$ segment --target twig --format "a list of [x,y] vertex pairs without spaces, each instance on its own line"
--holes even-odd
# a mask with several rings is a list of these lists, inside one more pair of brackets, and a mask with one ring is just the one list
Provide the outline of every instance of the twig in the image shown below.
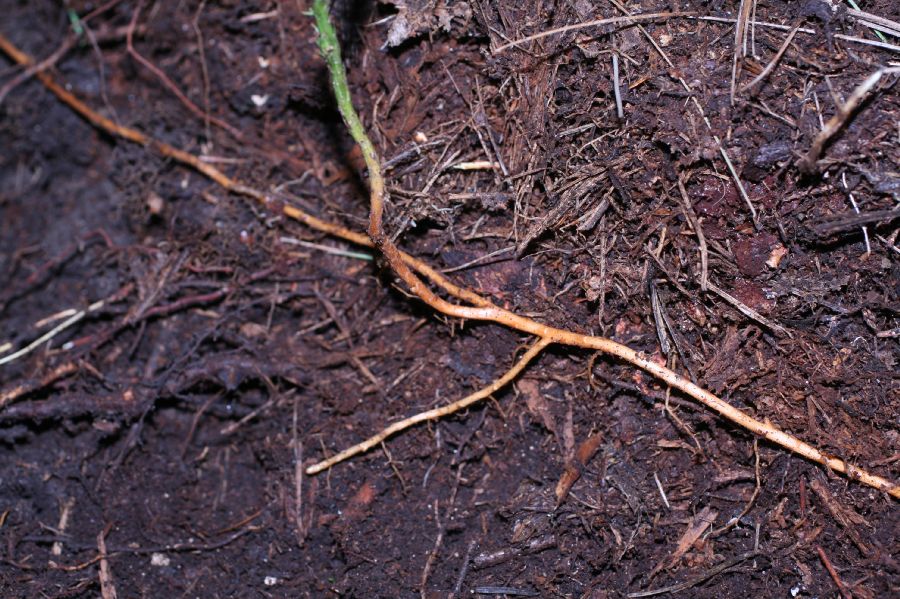
[[852,595],[843,583],[831,562],[822,548],[817,545],[816,548],[818,554],[826,569],[838,588],[841,595],[844,599],[852,599]]
[[[36,74],[53,66],[74,46],[79,36],[73,33],[68,35],[54,52],[41,62],[29,66],[7,83],[0,90],[0,103],[1,105],[9,92]],[[85,26],[90,20],[114,7],[122,0],[111,0],[78,20],[85,28],[85,32],[89,31]],[[118,38],[124,30],[116,30],[115,34]],[[92,43],[96,42],[90,35]]]
[[[842,173],[842,183],[848,194],[848,198],[854,211],[858,215],[860,215],[860,211],[854,197],[847,184],[846,173]],[[871,248],[867,226],[862,226],[861,228],[863,235],[866,248],[866,252],[865,256],[871,255]]]
[[105,538],[108,528],[99,533],[97,537],[97,546],[100,560],[99,573],[99,579],[102,599],[117,599],[117,592],[112,573],[109,567]]
[[450,493],[448,504],[445,511],[445,515],[442,521],[439,509],[439,499],[435,500],[434,505],[435,523],[437,527],[437,533],[434,545],[426,560],[423,570],[420,583],[420,595],[422,599],[427,599],[430,595],[426,590],[428,579],[432,571],[441,547],[446,531],[448,521],[451,520],[455,507],[455,503],[463,470],[465,463],[458,466],[454,483]]
[[43,388],[66,376],[70,375],[78,370],[78,366],[73,362],[67,362],[58,366],[35,382],[28,382],[16,385],[8,389],[0,389],[0,408],[4,407],[8,404],[27,394]]
[[662,559],[653,569],[649,575],[650,579],[654,578],[657,573],[664,568],[672,568],[701,537],[706,530],[712,525],[718,515],[717,511],[708,506],[705,507],[689,521],[685,530],[678,542],[676,547],[668,557]]
[[900,73],[900,67],[879,69],[870,75],[859,85],[853,91],[847,101],[839,106],[837,112],[825,125],[822,131],[816,136],[806,156],[799,161],[800,168],[809,173],[814,172],[817,167],[817,162],[826,144],[834,134],[848,122],[869,92],[876,86],[883,76],[892,74]]
[[[581,334],[549,326],[501,308],[479,294],[455,284],[423,261],[400,251],[380,240],[382,248],[392,267],[416,295],[437,310],[449,316],[490,321],[539,337],[538,345],[556,343],[598,351],[620,359],[646,371],[666,384],[678,389],[726,419],[772,442],[824,466],[900,499],[900,486],[884,478],[860,469],[840,459],[829,455],[768,423],[751,417],[709,392],[652,360],[643,354],[607,338]],[[316,230],[367,247],[378,245],[365,235],[313,216],[295,206],[280,203],[269,194],[241,183],[191,154],[148,136],[135,129],[118,125],[97,113],[57,83],[46,73],[38,73],[38,77],[47,89],[93,125],[112,135],[134,142],[191,167],[229,191],[258,201],[267,207]],[[410,272],[410,267],[452,297],[470,303],[472,307],[455,305],[439,298]],[[0,34],[0,49],[19,64],[30,64],[32,60]],[[369,141],[371,153],[363,152],[372,175],[379,174],[371,165],[378,166],[377,158]],[[373,191],[383,195],[384,188],[379,176],[370,176]],[[344,88],[336,97],[344,96],[344,108],[352,108],[344,75]],[[328,14],[323,1],[317,0],[321,17],[327,24]],[[328,63],[343,72],[339,54],[336,61]],[[406,269],[401,273],[396,269],[399,262]],[[336,36],[331,28],[332,38],[336,45]],[[358,131],[363,131],[360,123]]]
[[515,249],[515,246],[508,246],[478,257],[478,258],[471,260],[458,266],[444,269],[441,270],[442,273],[446,274],[467,269],[473,266],[482,264],[495,257],[511,251]]
[[681,197],[683,201],[682,206],[686,217],[689,221],[697,237],[700,250],[701,266],[701,273],[700,282],[702,291],[706,292],[708,284],[708,248],[705,236],[699,222],[691,203],[681,176],[679,173],[678,180],[678,186]]
[[758,445],[758,440],[754,438],[753,450],[754,448],[755,464],[754,470],[755,474],[755,485],[753,493],[742,511],[736,516],[732,518],[723,526],[710,533],[709,537],[716,537],[729,530],[740,522],[740,520],[750,512],[754,503],[758,496],[761,489],[760,460]]
[[753,80],[742,87],[740,91],[745,92],[765,79],[769,75],[780,60],[801,26],[799,22],[790,32],[776,54],[773,58],[760,74],[756,76]]
[[696,577],[684,582],[652,590],[638,592],[628,593],[626,597],[633,598],[637,598],[648,597],[663,594],[679,592],[693,587],[724,571],[729,569],[746,560],[762,554],[761,551],[754,550],[739,555],[716,566]]
[[[870,40],[842,34],[833,34],[834,38],[861,44],[868,45],[896,52],[900,52],[900,46],[887,43],[880,41]],[[735,23],[736,19],[724,17],[707,16],[686,17],[700,21],[727,23]],[[786,31],[791,31],[791,26],[774,23],[762,22],[754,20],[751,25],[762,27]],[[821,32],[814,29],[806,28],[799,28],[798,32],[809,35],[821,35]]]
[[0,104],[2,104],[8,94],[18,86],[32,77],[37,73],[45,70],[58,62],[60,58],[68,52],[75,44],[78,38],[73,34],[69,34],[56,50],[45,59],[37,63],[30,65],[5,84],[0,89]]
[[471,554],[476,545],[476,541],[470,541],[463,559],[463,564],[459,572],[456,583],[453,590],[449,595],[448,599],[456,599],[459,595],[468,572],[469,566],[471,559]]
[[100,300],[91,304],[87,309],[79,311],[23,348],[13,353],[0,357],[0,365],[11,362],[31,352],[60,333],[78,322],[88,314],[96,311],[100,309],[106,304],[106,300]]
[[[258,531],[262,527],[252,526],[246,526],[237,532],[217,542],[203,544],[192,541],[180,542],[164,545],[157,545],[141,547],[125,546],[108,547],[109,555],[120,554],[145,555],[154,553],[175,552],[190,552],[213,551],[228,545],[249,533]],[[21,541],[39,543],[52,543],[62,540],[73,549],[82,550],[90,549],[96,546],[88,543],[72,541],[67,535],[54,535],[50,536],[36,535],[29,535],[21,538]],[[258,512],[254,517],[258,516]]]
[[661,482],[656,471],[653,472],[653,477],[659,492],[665,505],[667,509],[672,509],[668,499]]
[[900,23],[883,17],[859,10],[859,8],[853,0],[847,0],[854,8],[847,11],[848,15],[857,19],[860,23],[873,29],[878,37],[885,43],[886,40],[879,30],[880,29],[895,36],[900,36]]
[[[72,510],[76,502],[75,497],[71,498],[67,498],[61,502],[60,515],[56,530],[59,534],[64,534],[68,526]],[[50,553],[54,556],[59,556],[62,554],[63,546],[63,541],[57,541],[52,545]]]
[[708,284],[709,289],[749,318],[763,325],[773,331],[787,336],[792,338],[793,336],[789,331],[777,323],[767,318],[726,292],[710,281]]
[[438,530],[433,549],[429,554],[421,576],[420,585],[420,593],[421,599],[426,599],[428,595],[426,591],[427,582],[443,540],[445,529],[440,517],[439,506],[440,502],[437,498],[434,503],[434,511],[435,521]]
[[900,218],[900,208],[868,212],[862,213],[857,212],[849,213],[843,213],[833,217],[815,222],[810,225],[811,230],[821,236],[837,233],[841,231],[855,228],[858,226],[875,223],[887,223]]
[[[126,37],[126,45],[128,53],[138,62],[153,73],[176,97],[187,109],[208,123],[212,123],[231,134],[235,139],[242,140],[244,135],[237,129],[218,117],[213,116],[201,109],[187,97],[169,77],[151,62],[140,54],[133,45],[133,36],[143,5],[143,0],[141,0],[136,7],[129,25]],[[199,18],[199,9],[197,14]]]
[[211,141],[210,120],[210,83],[205,53],[205,43],[199,23],[200,17],[206,5],[206,0],[201,0],[196,12],[192,21],[192,26],[195,32],[197,39],[197,45],[203,80],[204,110],[204,122],[206,131],[207,141]]
[[321,251],[329,254],[367,261],[373,261],[373,256],[369,254],[351,251],[315,243],[291,237],[283,236],[279,239],[282,243],[304,247]]
[[295,398],[293,407],[292,430],[292,441],[291,446],[294,460],[294,494],[295,498],[293,511],[295,531],[297,537],[298,545],[302,547],[306,537],[307,530],[303,522],[303,481],[304,475],[302,466],[303,458],[303,444],[298,435],[298,404],[299,398]]
[[823,481],[818,478],[813,478],[810,482],[810,487],[819,498],[826,509],[844,530],[863,555],[868,558],[873,557],[873,550],[863,542],[856,528],[857,525],[870,526],[868,522],[849,505],[843,504],[832,495]]
[[734,105],[737,80],[739,76],[741,64],[741,58],[747,55],[747,41],[748,25],[750,21],[750,14],[753,3],[752,0],[741,0],[738,12],[738,17],[736,23],[735,32],[734,49],[732,59],[732,69],[730,87],[730,100],[732,105]]
[[[683,77],[679,74],[680,70],[675,66],[654,38],[640,25],[636,26],[672,70],[676,79],[690,96],[691,101],[701,117],[707,129],[715,142],[731,176],[740,196],[748,207],[754,223],[757,223],[757,214],[754,206],[727,152],[718,135],[714,130],[711,123],[692,88]],[[629,11],[617,0],[610,0],[618,9],[627,15]]]

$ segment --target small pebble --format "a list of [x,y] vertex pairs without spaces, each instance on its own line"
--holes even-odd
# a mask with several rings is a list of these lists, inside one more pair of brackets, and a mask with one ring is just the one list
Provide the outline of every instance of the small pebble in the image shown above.
[[151,556],[151,565],[159,567],[167,567],[172,563],[169,557],[162,553],[152,553]]

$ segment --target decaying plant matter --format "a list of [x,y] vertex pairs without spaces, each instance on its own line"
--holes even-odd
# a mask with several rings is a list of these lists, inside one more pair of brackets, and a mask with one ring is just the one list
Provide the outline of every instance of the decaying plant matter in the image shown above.
[[[646,371],[697,400],[726,418],[755,433],[805,457],[900,498],[900,486],[856,468],[843,460],[826,455],[814,447],[766,423],[748,416],[714,395],[674,372],[654,362],[639,352],[606,338],[589,336],[549,327],[501,308],[472,292],[451,294],[474,305],[463,306],[446,301],[431,290],[413,270],[383,228],[383,219],[385,190],[379,159],[352,104],[335,31],[330,21],[327,0],[315,0],[313,10],[319,32],[319,46],[328,67],[338,108],[353,138],[359,145],[369,171],[370,201],[369,235],[377,248],[382,252],[391,268],[406,284],[410,292],[441,313],[459,318],[490,321],[536,336],[538,340],[526,356],[500,379],[477,394],[486,396],[496,388],[499,381],[505,382],[515,376],[536,353],[553,343],[589,348],[617,357]],[[406,428],[394,425],[390,431],[309,468],[308,473],[319,472],[344,459],[374,446],[388,434]],[[414,417],[407,422],[411,425],[426,418]]]
[[[390,268],[404,283],[409,291],[438,312],[452,317],[493,322],[536,337],[533,345],[504,375],[479,391],[448,406],[420,414],[395,424],[371,439],[307,469],[308,474],[320,472],[349,457],[375,446],[388,436],[416,423],[443,416],[488,396],[515,378],[534,357],[553,344],[591,349],[615,357],[646,371],[668,385],[680,390],[720,415],[746,429],[806,458],[900,499],[900,486],[853,466],[843,459],[831,456],[768,423],[751,417],[709,392],[643,354],[610,339],[552,327],[502,308],[475,292],[455,284],[420,259],[400,251],[385,232],[383,222],[385,191],[380,160],[353,107],[335,33],[328,16],[328,4],[323,0],[314,2],[314,12],[320,35],[320,47],[328,65],[338,106],[352,136],[362,151],[369,173],[370,197],[370,214],[368,236],[318,218],[290,204],[285,204],[273,195],[240,182],[193,155],[129,127],[124,127],[100,115],[42,71],[35,74],[49,90],[95,126],[112,134],[142,145],[195,169],[227,190],[256,200],[314,229],[357,244],[376,248],[382,252]],[[26,65],[33,61],[0,36],[0,48],[19,64]],[[432,286],[462,303],[453,303],[434,290]]]

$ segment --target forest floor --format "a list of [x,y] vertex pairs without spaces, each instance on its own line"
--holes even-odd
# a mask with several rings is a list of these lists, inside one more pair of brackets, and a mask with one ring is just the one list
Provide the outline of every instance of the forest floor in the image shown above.
[[[4,56],[0,71],[0,596],[10,597],[286,597],[639,597],[884,597],[900,595],[900,506],[896,500],[757,438],[625,363],[592,352],[555,346],[539,357],[514,383],[464,412],[410,430],[315,477],[302,470],[409,415],[465,396],[506,372],[529,339],[503,327],[444,318],[407,293],[372,249],[338,241],[230,193],[193,169],[96,128]],[[820,132],[869,75],[900,62],[900,37],[878,37],[846,4],[758,2],[744,49],[734,33],[740,2],[488,2],[391,1],[339,3],[331,10],[341,38],[353,99],[383,161],[389,194],[385,228],[403,249],[509,309],[554,326],[613,338],[655,358],[745,411],[888,480],[900,480],[900,219],[900,99],[896,73],[886,72],[822,148],[812,169],[803,163]],[[337,112],[306,1],[2,1],[0,34],[37,60],[51,59],[46,72],[99,114],[191,153],[236,178],[321,217],[364,232],[369,208],[363,163]],[[624,13],[692,12],[568,30],[501,50],[503,44],[557,28]],[[888,19],[900,18],[892,0],[866,0],[860,9]]]

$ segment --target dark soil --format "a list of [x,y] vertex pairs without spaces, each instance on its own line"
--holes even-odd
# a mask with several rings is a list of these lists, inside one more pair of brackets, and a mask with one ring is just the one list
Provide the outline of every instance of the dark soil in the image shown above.
[[[445,320],[401,291],[380,262],[349,254],[363,252],[234,198],[196,172],[96,130],[31,78],[13,87],[0,106],[0,347],[8,355],[96,301],[107,301],[27,355],[0,366],[0,394],[14,399],[0,409],[0,596],[15,597],[110,597],[113,584],[121,597],[402,597],[525,596],[605,598],[674,586],[669,595],[697,597],[838,597],[886,597],[900,594],[900,505],[886,496],[761,441],[617,361],[560,347],[543,355],[512,387],[466,412],[410,431],[315,478],[298,474],[305,467],[409,415],[467,394],[501,375],[527,340],[502,327]],[[612,337],[657,357],[741,409],[891,480],[900,478],[898,203],[900,195],[897,76],[888,74],[825,148],[813,173],[797,166],[822,126],[864,78],[900,55],[839,36],[877,40],[871,30],[821,2],[758,4],[757,20],[805,27],[761,85],[742,90],[773,58],[788,32],[757,26],[730,102],[734,25],[670,17],[642,25],[670,62],[631,24],[570,31],[498,53],[492,47],[552,28],[620,14],[612,3],[481,3],[394,0],[334,6],[356,104],[387,167],[390,197],[386,227],[411,252],[506,306],[550,324]],[[134,47],[214,120],[193,112],[126,48],[125,33],[138,3],[118,2],[94,18],[49,72],[97,111],[192,153],[261,188],[287,190],[306,210],[362,231],[368,211],[361,161],[336,113],[305,2],[221,2],[144,2],[137,24]],[[38,60],[51,55],[98,2],[2,1],[1,33]],[[755,318],[701,285],[700,249],[678,182],[680,176],[709,249],[708,281],[762,316]],[[634,12],[693,10],[704,16],[734,17],[740,4],[691,1],[634,6]],[[700,105],[733,163],[759,216],[754,223],[696,106]],[[581,474],[560,505],[554,491],[567,466]],[[862,9],[897,20],[896,2],[870,0]],[[617,53],[624,118],[617,118],[611,54]],[[0,87],[21,71],[2,59]],[[453,164],[495,162],[493,170],[457,170]]]

